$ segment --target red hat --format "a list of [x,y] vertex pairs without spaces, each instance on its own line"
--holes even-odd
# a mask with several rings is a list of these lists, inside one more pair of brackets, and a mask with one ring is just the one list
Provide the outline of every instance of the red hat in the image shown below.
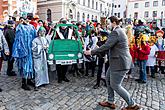
[[158,34],[162,34],[162,37],[164,35],[164,31],[160,30],[159,30],[157,31],[156,32],[156,36]]
[[37,29],[37,25],[38,25],[35,21],[32,21],[29,23],[35,27],[35,29]]

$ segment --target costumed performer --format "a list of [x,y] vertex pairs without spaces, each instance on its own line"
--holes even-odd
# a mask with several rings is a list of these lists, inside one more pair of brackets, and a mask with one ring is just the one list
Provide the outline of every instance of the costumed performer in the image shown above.
[[149,39],[149,37],[145,34],[140,34],[140,36],[138,42],[137,41],[138,47],[137,46],[138,49],[137,50],[139,63],[140,67],[140,72],[139,79],[134,80],[137,81],[139,83],[143,83],[143,84],[147,82],[146,66],[146,65],[148,58],[149,53],[150,55],[150,48],[147,42]]
[[48,69],[47,61],[47,57],[46,55],[49,44],[49,43],[45,36],[46,30],[44,27],[40,27],[37,33],[38,35],[38,37],[33,40],[32,43],[33,59],[34,68],[35,76],[35,85],[36,89],[40,86],[45,84],[49,84]]
[[26,18],[21,25],[21,23],[17,26],[16,30],[16,34],[15,39],[13,46],[13,50],[12,57],[14,57],[16,61],[18,66],[18,70],[20,74],[22,77],[22,88],[25,90],[31,90],[29,86],[27,85],[30,85],[34,86],[34,84],[31,79],[34,78],[33,64],[32,55],[32,42],[33,40],[36,36],[36,31],[34,27],[35,26],[33,26],[28,23],[29,22]]

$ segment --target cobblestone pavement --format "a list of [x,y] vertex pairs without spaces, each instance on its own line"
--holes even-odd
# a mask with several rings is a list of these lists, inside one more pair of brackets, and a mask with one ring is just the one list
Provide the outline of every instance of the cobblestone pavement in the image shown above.
[[[0,93],[0,110],[111,110],[108,108],[104,108],[100,107],[97,103],[100,101],[106,100],[107,98],[107,92],[106,88],[102,86],[101,88],[97,89],[92,89],[93,85],[95,84],[96,78],[86,77],[74,77],[70,74],[68,74],[68,76],[71,82],[67,83],[58,84],[56,80],[52,80],[50,84],[44,87],[40,88],[40,90],[38,91],[25,91],[20,88],[21,84],[21,79],[18,77],[9,77],[5,75],[4,68],[1,75],[0,76],[0,86],[3,90],[4,91]],[[125,79],[123,85],[129,92],[132,95],[136,102],[142,105],[143,110],[165,110],[165,79],[157,77],[158,78],[154,79],[149,78],[147,84],[139,84],[134,81],[134,79],[131,79],[127,82]],[[117,94],[116,96],[116,103],[119,107],[115,110],[120,110],[122,106],[126,106],[126,105],[122,98],[120,98]]]

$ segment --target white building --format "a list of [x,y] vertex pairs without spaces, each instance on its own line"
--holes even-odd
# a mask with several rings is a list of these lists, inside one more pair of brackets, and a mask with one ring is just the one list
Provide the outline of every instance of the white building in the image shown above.
[[112,11],[112,15],[114,15],[118,17],[119,18],[126,18],[126,14],[127,4],[127,0],[112,0],[112,4],[113,6]]
[[109,16],[111,12],[110,11],[110,5],[109,0],[50,0],[52,1],[44,0],[38,0],[38,9],[39,15],[41,19],[46,20],[46,19],[51,21],[54,20],[56,21],[60,19],[61,17],[74,19],[78,21],[87,21],[88,19],[91,20],[96,20],[100,21],[100,17],[103,16]]
[[160,19],[161,19],[165,18],[165,0],[128,0],[127,18],[135,19],[139,19],[143,18],[147,20]]

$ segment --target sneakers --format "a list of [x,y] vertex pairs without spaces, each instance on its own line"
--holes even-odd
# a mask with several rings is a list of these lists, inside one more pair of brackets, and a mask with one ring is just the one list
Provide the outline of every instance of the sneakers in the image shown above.
[[142,108],[138,105],[133,105],[135,106],[130,106],[122,108],[121,110],[140,110]]

